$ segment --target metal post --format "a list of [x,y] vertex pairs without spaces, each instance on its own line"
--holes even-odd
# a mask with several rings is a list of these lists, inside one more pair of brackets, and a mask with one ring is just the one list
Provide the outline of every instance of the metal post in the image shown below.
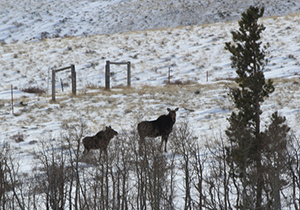
[[52,70],[52,101],[55,101],[55,70]]
[[110,61],[106,61],[105,72],[105,89],[110,89]]
[[169,66],[168,73],[168,83],[170,86],[170,71],[171,71]]
[[60,79],[62,91],[63,93],[64,91],[63,82],[61,78]]
[[11,85],[11,97],[12,109],[12,113],[14,116],[14,107],[13,102],[14,104],[13,99],[13,85]]
[[76,76],[75,65],[72,64],[71,66],[71,70],[72,84],[72,92],[75,96],[76,94]]
[[131,85],[131,64],[129,60],[127,63],[127,86],[130,87]]
[[208,70],[206,73],[206,82],[208,82]]

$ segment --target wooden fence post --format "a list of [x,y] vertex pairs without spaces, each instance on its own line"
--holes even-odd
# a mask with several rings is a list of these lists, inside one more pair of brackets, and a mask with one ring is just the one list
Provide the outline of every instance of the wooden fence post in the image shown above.
[[110,61],[106,61],[105,72],[105,89],[110,89]]
[[60,77],[61,87],[63,93],[64,91],[64,89],[63,84],[64,86],[62,79]]
[[[72,94],[75,95],[76,95],[76,76],[75,65],[71,64],[71,66],[65,67],[60,69],[54,70],[53,68],[52,73],[52,101],[55,101],[55,76],[56,72],[58,72],[66,70],[71,68],[72,87]],[[61,80],[62,90],[63,92],[63,84]]]
[[171,71],[169,66],[168,73],[168,84],[170,84],[170,76],[171,78],[170,71]]
[[129,60],[127,63],[127,86],[130,87],[131,85],[131,64]]
[[12,113],[14,116],[14,105],[13,102],[14,104],[13,97],[13,85],[11,85],[11,97],[12,109]]
[[208,70],[206,73],[206,82],[208,82]]
[[131,85],[131,63],[130,61],[124,62],[114,62],[106,61],[105,70],[105,89],[110,89],[110,64],[123,65],[127,65],[127,86],[130,87]]
[[71,66],[71,70],[72,84],[72,92],[75,96],[76,94],[76,76],[75,65],[72,64]]
[[52,101],[56,102],[55,101],[55,71],[53,68],[52,73]]

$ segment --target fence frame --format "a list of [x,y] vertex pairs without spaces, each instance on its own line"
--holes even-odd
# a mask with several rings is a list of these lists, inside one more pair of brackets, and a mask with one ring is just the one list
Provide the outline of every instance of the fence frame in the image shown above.
[[110,89],[110,64],[121,65],[127,65],[127,86],[130,87],[131,85],[131,63],[130,61],[124,62],[112,62],[108,60],[106,61],[105,70],[105,89]]
[[55,96],[55,78],[56,72],[58,72],[66,70],[71,69],[72,86],[72,94],[75,95],[76,95],[76,76],[75,65],[72,64],[69,66],[54,70],[56,69],[53,69],[52,72],[52,101],[56,101]]

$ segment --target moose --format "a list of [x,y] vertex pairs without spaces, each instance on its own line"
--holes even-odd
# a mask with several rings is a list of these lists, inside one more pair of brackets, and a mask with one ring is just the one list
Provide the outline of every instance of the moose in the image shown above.
[[107,125],[105,130],[103,130],[99,131],[96,135],[92,136],[85,137],[82,141],[85,149],[84,150],[83,154],[85,155],[92,149],[100,149],[100,156],[103,150],[107,155],[107,147],[111,139],[116,135],[118,135],[118,132],[111,128],[111,126],[107,127]]
[[172,131],[173,125],[175,124],[176,120],[176,112],[177,112],[179,108],[174,109],[176,110],[171,110],[170,108],[166,108],[169,113],[168,115],[162,115],[155,120],[151,121],[143,121],[139,123],[138,124],[137,129],[138,127],[138,133],[140,137],[140,147],[141,149],[141,145],[145,143],[145,137],[156,137],[161,136],[161,142],[160,149],[162,149],[163,142],[165,142],[165,146],[164,151],[167,152],[167,143],[169,135]]

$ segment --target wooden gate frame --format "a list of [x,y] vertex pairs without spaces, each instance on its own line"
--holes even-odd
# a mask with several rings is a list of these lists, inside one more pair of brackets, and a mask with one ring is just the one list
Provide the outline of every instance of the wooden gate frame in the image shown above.
[[59,72],[64,70],[71,69],[72,86],[72,94],[76,95],[76,76],[75,65],[71,64],[70,66],[55,70],[52,70],[52,101],[56,101],[55,96],[55,76],[56,72]]
[[110,89],[110,64],[123,65],[127,65],[127,86],[130,87],[131,85],[131,63],[130,61],[124,62],[114,62],[106,61],[105,70],[105,89]]

